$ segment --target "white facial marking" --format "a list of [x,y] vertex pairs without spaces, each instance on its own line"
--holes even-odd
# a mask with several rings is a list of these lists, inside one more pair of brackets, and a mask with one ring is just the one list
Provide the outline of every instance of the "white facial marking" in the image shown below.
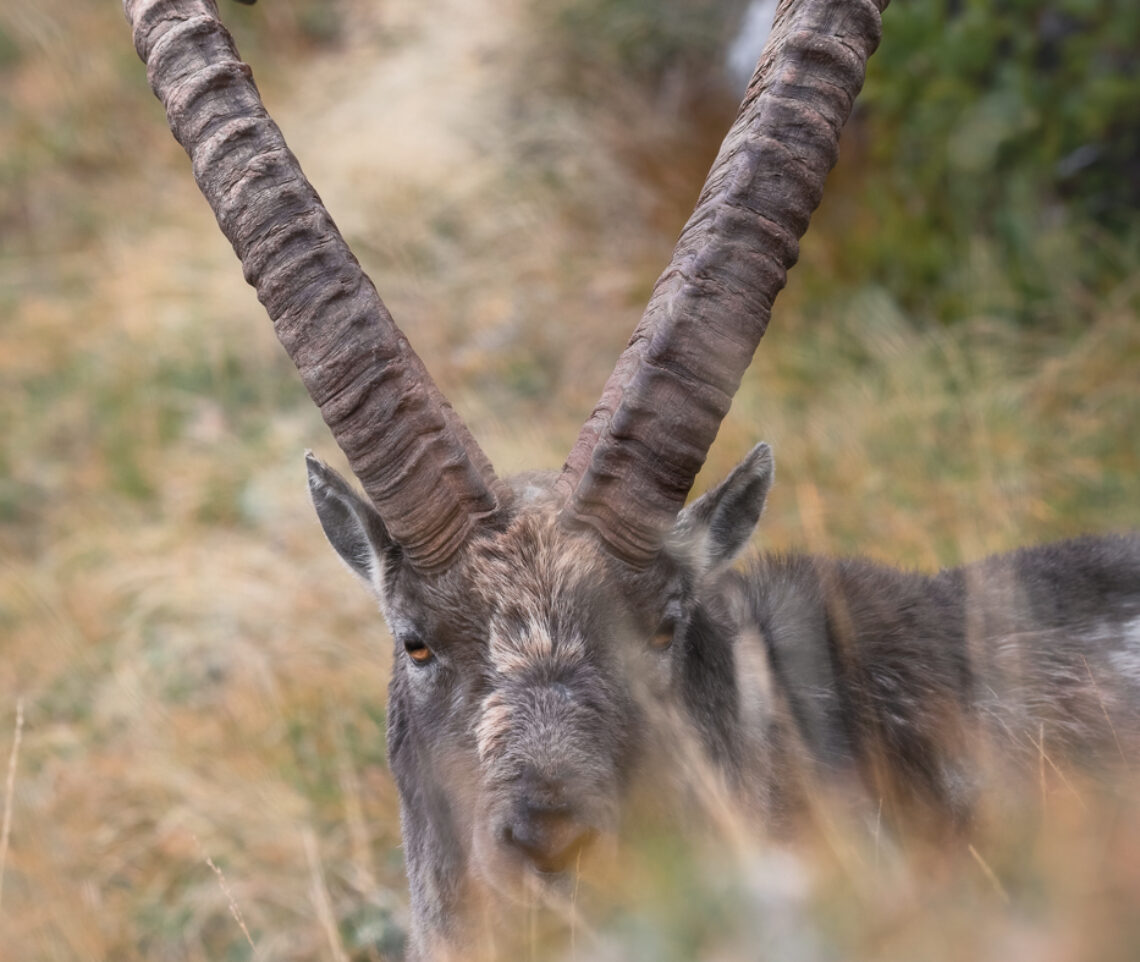
[[483,701],[482,712],[476,730],[477,749],[481,760],[485,761],[496,743],[506,737],[509,731],[511,716],[511,710],[499,693],[495,691]]
[[585,654],[585,647],[580,636],[574,634],[555,643],[550,633],[547,621],[535,612],[528,612],[525,620],[521,623],[508,624],[499,618],[494,619],[491,626],[489,651],[492,664],[499,673],[506,675],[516,675],[541,665],[557,667],[569,667],[581,661]]

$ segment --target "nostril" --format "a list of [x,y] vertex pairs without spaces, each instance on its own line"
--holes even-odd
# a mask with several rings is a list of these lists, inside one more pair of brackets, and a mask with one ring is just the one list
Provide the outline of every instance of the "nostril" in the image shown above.
[[543,851],[544,843],[539,826],[532,820],[524,818],[518,818],[502,827],[500,834],[501,841],[506,845],[522,851],[529,856]]
[[525,855],[538,871],[546,873],[556,873],[564,871],[573,865],[594,840],[597,832],[565,815],[530,811],[501,827],[500,838],[503,844],[513,848]]

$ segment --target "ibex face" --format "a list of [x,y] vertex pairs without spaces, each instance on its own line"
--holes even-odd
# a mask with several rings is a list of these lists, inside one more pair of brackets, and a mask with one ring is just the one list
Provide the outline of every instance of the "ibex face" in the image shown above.
[[552,477],[525,476],[515,480],[511,513],[497,531],[485,531],[444,574],[428,578],[407,564],[372,506],[335,473],[310,456],[309,484],[321,523],[336,551],[377,596],[397,645],[389,706],[390,759],[401,793],[409,867],[420,905],[453,905],[464,893],[437,890],[474,877],[500,895],[509,897],[558,896],[615,837],[625,797],[635,784],[676,779],[678,739],[699,737],[704,757],[719,755],[729,740],[718,735],[716,722],[687,723],[693,693],[702,693],[703,709],[729,726],[737,714],[714,703],[735,698],[730,631],[693,633],[692,620],[713,618],[709,586],[747,540],[760,514],[773,472],[770,451],[760,444],[725,482],[681,513],[663,551],[640,571],[612,557],[592,531],[566,524]]

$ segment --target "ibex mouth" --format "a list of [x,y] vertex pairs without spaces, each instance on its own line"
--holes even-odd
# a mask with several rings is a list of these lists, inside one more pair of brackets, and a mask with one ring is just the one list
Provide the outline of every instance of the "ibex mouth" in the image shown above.
[[599,833],[593,829],[588,829],[556,853],[530,854],[530,860],[537,875],[544,880],[555,881],[572,869],[576,870],[584,853],[592,846]]
[[603,826],[565,819],[549,818],[533,815],[528,819],[516,818],[489,831],[487,826],[475,835],[475,857],[482,878],[496,891],[511,902],[526,903],[536,898],[544,904],[561,905],[577,888],[582,879],[604,869],[610,852],[610,833]]
[[513,817],[498,830],[498,841],[505,851],[513,853],[525,868],[531,869],[539,876],[558,876],[576,865],[598,835],[597,829],[574,818],[565,810],[542,810],[526,805],[517,810]]

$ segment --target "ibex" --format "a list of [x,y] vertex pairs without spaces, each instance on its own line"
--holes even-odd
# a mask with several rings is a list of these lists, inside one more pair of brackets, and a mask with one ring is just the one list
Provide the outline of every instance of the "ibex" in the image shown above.
[[685,508],[684,502],[759,340],[837,153],[838,138],[879,38],[883,0],[785,0],[744,101],[651,301],[560,472],[501,480],[396,326],[270,120],[211,0],[124,0],[138,50],[201,188],[366,495],[309,455],[309,487],[321,524],[337,553],[376,595],[396,643],[386,734],[399,795],[413,918],[411,955],[422,960],[462,953],[477,904],[559,896],[620,831],[626,799],[640,787],[681,797],[695,789],[672,754],[683,744],[739,809],[761,826],[793,821],[805,791],[830,777],[858,784],[894,818],[964,826],[985,784],[982,750],[1031,765],[1041,751],[1092,761],[1132,750],[1140,733],[1140,537],[1087,538],[1018,552],[926,578],[857,560],[766,556],[732,567],[760,516],[773,476],[772,452],[758,444],[725,481]]

